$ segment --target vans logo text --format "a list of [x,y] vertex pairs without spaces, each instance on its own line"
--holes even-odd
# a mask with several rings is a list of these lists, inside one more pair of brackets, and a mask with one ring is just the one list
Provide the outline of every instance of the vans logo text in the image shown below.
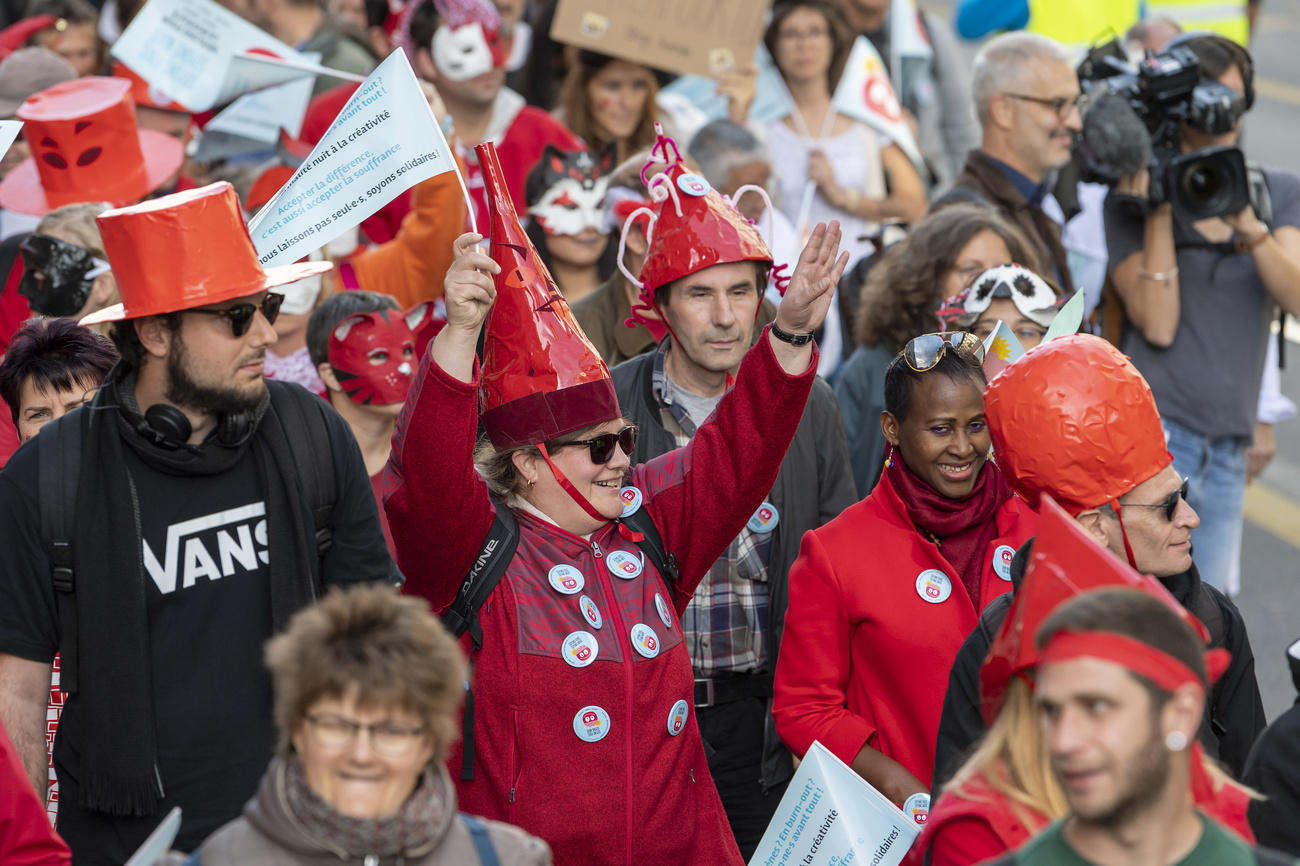
[[[200,579],[213,580],[234,575],[236,563],[246,572],[256,571],[262,565],[269,564],[268,538],[264,501],[251,504],[176,523],[168,527],[164,559],[160,562],[147,540],[142,540],[144,566],[162,594],[168,594],[177,590],[178,570],[181,578],[181,588],[190,588]],[[208,544],[199,534],[216,529],[215,535],[209,534]]]

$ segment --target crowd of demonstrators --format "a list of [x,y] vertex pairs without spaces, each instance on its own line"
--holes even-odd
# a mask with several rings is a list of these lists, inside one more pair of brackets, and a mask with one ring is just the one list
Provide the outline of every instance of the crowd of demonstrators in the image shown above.
[[[928,827],[906,863],[954,866],[1012,853],[1010,862],[1250,862],[1253,839],[1300,854],[1288,815],[1299,789],[1292,710],[1266,731],[1251,644],[1220,567],[1240,556],[1240,486],[1268,457],[1268,327],[1277,307],[1293,312],[1300,253],[1294,176],[1264,172],[1270,206],[1193,224],[1145,201],[1145,175],[1090,189],[1070,200],[1081,104],[1067,24],[1050,3],[1024,3],[1030,31],[991,38],[968,68],[945,21],[905,0],[774,0],[756,56],[717,74],[707,103],[629,50],[598,53],[552,39],[556,0],[219,0],[222,6],[328,67],[361,77],[397,49],[408,59],[458,169],[422,181],[289,267],[262,268],[245,224],[293,175],[360,85],[318,76],[298,137],[239,145],[108,54],[144,0],[0,1],[0,117],[25,124],[0,174],[0,467],[0,514],[12,528],[0,556],[0,861],[122,863],[175,805],[183,819],[169,862],[552,862],[741,862],[752,856],[814,739],[913,816],[935,797]],[[875,47],[904,122],[877,130],[839,85],[854,42]],[[1187,35],[1200,75],[1254,101],[1249,53],[1218,36]],[[1092,303],[1107,271],[1117,347],[1089,334],[1043,340],[1075,287]],[[1141,50],[1160,50],[1179,25],[1149,16],[1128,37]],[[1181,128],[1183,149],[1236,143],[1241,123],[1220,137]],[[31,796],[58,776],[55,835]],[[993,339],[1000,321],[1028,352],[1009,365]],[[1116,3],[1091,11],[1126,30],[1136,18]]]

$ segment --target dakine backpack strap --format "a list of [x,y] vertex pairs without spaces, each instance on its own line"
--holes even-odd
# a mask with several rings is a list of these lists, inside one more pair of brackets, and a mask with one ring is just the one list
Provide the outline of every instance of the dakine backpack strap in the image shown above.
[[487,825],[480,819],[462,812],[457,815],[470,833],[472,841],[480,862],[484,866],[499,866],[500,862],[490,837]]
[[479,554],[461,585],[451,607],[444,612],[442,619],[444,625],[457,639],[469,630],[475,649],[482,647],[482,633],[476,616],[503,575],[517,548],[519,537],[518,522],[511,510],[503,504],[498,504],[493,522],[484,540]]
[[621,522],[630,530],[641,535],[642,539],[637,544],[664,578],[670,592],[674,591],[679,575],[679,563],[674,555],[667,551],[656,526],[645,508],[640,508],[628,515],[621,518]]
[[78,619],[76,610],[72,512],[76,503],[82,446],[91,413],[88,409],[61,423],[49,427],[36,439],[41,533],[48,552],[60,631],[60,688],[66,694],[78,691]]
[[273,397],[278,394],[283,399],[273,400],[271,407],[280,421],[279,425],[265,425],[271,436],[282,431],[305,499],[312,514],[318,557],[324,557],[333,545],[330,522],[337,497],[334,455],[324,413],[326,407],[321,399],[305,389],[295,387],[272,390]]

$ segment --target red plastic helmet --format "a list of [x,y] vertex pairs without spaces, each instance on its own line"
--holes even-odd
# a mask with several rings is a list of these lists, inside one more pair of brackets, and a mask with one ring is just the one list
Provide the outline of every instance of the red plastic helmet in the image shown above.
[[1015,491],[1035,507],[1041,494],[1049,494],[1071,514],[1117,501],[1119,497],[1149,479],[1171,463],[1154,397],[1147,382],[1124,355],[1100,337],[1083,334],[1059,338],[1034,348],[992,380],[985,391],[985,410],[996,459]]
[[491,223],[490,255],[502,268],[496,279],[497,297],[487,323],[483,365],[484,428],[496,448],[542,443],[562,435],[623,417],[607,367],[578,324],[567,303],[520,224],[504,180],[494,145],[489,142],[475,147],[483,174]]

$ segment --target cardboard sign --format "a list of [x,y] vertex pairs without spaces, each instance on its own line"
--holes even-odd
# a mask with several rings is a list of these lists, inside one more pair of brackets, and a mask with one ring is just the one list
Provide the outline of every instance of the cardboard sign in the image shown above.
[[853,863],[876,866],[898,866],[922,828],[818,742],[814,741],[792,779],[749,864],[753,866],[781,866],[786,863],[804,866],[836,866]]
[[411,186],[443,172],[455,170],[454,159],[404,53],[399,48],[380,64],[353,94],[315,148],[287,182],[249,224],[250,234],[263,266],[290,264],[349,230]]
[[832,104],[836,111],[868,124],[887,136],[902,149],[919,170],[923,164],[923,159],[905,119],[884,65],[877,51],[866,37],[858,36],[845,65],[844,71],[833,95]]
[[289,46],[211,0],[149,0],[113,46],[111,54],[157,89],[193,112],[202,112],[245,91],[230,92],[223,85],[232,57],[250,49],[263,49],[279,57],[302,61],[302,57]]
[[23,121],[11,120],[0,121],[0,156],[3,156],[13,144],[21,130],[23,125]]
[[770,0],[645,0],[634,3],[623,0],[559,0],[550,34],[555,40],[667,71],[708,76],[734,69],[753,53],[761,38],[765,17],[771,4]]

